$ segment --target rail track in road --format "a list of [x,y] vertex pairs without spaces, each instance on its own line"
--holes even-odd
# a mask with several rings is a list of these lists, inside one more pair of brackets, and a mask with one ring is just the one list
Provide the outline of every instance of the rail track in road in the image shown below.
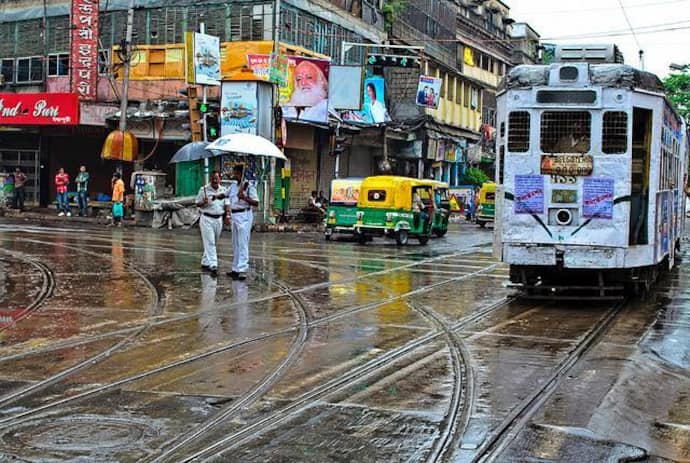
[[571,348],[566,356],[558,364],[549,378],[538,388],[518,405],[481,444],[471,461],[475,463],[486,463],[500,461],[500,456],[517,436],[520,430],[526,426],[531,418],[556,390],[561,380],[572,368],[606,333],[625,305],[628,300],[622,300],[611,306],[605,313]]

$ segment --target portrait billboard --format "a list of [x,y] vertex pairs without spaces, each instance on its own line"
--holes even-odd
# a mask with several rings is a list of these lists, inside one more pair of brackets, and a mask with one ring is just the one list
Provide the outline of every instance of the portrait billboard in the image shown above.
[[438,107],[442,83],[442,79],[434,77],[421,75],[419,79],[416,100],[416,105],[431,109],[437,109]]
[[257,86],[258,82],[239,82],[229,81],[222,84],[221,93],[220,124],[221,132],[221,136],[236,133],[257,134],[258,105]]
[[220,67],[221,62],[219,37],[193,32],[187,32],[185,43],[187,58],[187,80],[190,84],[213,85],[220,85],[221,76]]
[[361,111],[349,111],[342,113],[343,120],[368,124],[378,124],[387,122],[391,120],[385,102],[385,79],[381,76],[372,76],[365,79],[364,83],[363,98],[363,105]]

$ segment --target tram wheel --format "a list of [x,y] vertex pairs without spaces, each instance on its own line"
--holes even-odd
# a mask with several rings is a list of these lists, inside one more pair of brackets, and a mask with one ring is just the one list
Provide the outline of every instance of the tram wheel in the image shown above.
[[403,246],[407,245],[408,241],[408,231],[406,230],[400,230],[396,233],[395,237],[397,245],[402,246]]

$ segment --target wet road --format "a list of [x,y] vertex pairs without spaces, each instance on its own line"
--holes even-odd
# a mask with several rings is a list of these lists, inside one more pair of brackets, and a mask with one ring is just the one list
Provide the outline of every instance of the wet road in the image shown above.
[[[0,461],[119,461],[123,462],[232,461],[386,462],[561,461],[690,461],[690,291],[685,264],[666,277],[648,301],[597,305],[540,303],[518,300],[506,286],[507,268],[491,259],[491,231],[457,224],[445,238],[402,248],[380,240],[364,246],[349,242],[327,242],[313,234],[259,234],[252,237],[250,278],[238,283],[223,274],[216,279],[199,271],[201,244],[196,233],[57,228],[0,223]],[[223,237],[221,269],[230,269],[229,235]]]

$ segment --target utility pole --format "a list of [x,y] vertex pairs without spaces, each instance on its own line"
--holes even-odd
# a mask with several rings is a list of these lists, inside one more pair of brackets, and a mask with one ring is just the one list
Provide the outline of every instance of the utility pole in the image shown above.
[[[122,56],[124,64],[123,67],[123,83],[121,99],[120,111],[119,130],[124,133],[127,126],[127,114],[126,114],[128,103],[128,89],[129,83],[130,65],[132,57],[132,48],[131,44],[132,40],[133,30],[134,0],[129,0],[127,17],[125,41],[123,45]],[[117,170],[121,173],[123,172],[123,166],[122,161],[118,162]]]
[[[205,111],[202,117],[201,123],[202,127],[202,138],[203,142],[208,142],[207,127],[207,117],[208,111]],[[208,184],[210,182],[209,165],[209,158],[205,156],[203,160],[204,164],[204,184]],[[202,105],[207,106],[207,85],[202,84]],[[200,21],[199,26],[199,31],[201,34],[205,34],[205,25],[204,21]]]

